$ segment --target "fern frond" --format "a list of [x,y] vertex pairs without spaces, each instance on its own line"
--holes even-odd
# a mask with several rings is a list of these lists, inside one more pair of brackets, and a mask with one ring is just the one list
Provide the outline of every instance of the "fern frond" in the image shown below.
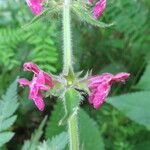
[[43,128],[46,122],[47,118],[47,116],[46,116],[41,123],[37,130],[35,130],[35,131],[32,135],[30,140],[25,141],[24,146],[23,144],[22,150],[37,150],[37,147],[39,143],[39,139],[40,139],[43,133]]
[[39,65],[41,69],[42,69],[49,72],[56,72],[56,67],[55,67],[58,61],[58,50],[56,49],[56,45],[53,39],[54,38],[56,38],[56,36],[54,36],[54,28],[53,26],[49,27],[45,26],[41,24],[40,25],[41,28],[38,34],[37,33],[37,32],[33,34],[29,37],[28,42],[33,45],[32,51],[31,52],[29,58],[31,60],[35,63]]
[[62,132],[61,134],[57,135],[50,140],[49,138],[46,142],[45,140],[43,143],[42,142],[38,148],[38,150],[63,150],[66,146],[68,142],[68,133],[66,132]]
[[13,115],[16,110],[17,109],[19,104],[18,105],[17,98],[17,84],[16,79],[10,86],[7,90],[6,94],[2,96],[2,100],[0,100],[0,147],[7,142],[13,137],[14,133],[10,131],[7,130],[12,126],[16,119],[17,118],[16,115]]

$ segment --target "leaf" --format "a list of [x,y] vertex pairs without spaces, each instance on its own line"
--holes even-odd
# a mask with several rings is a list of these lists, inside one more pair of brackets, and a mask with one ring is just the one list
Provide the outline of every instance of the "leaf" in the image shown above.
[[57,135],[50,140],[51,139],[49,139],[41,144],[38,149],[39,150],[63,150],[66,146],[68,142],[68,136],[67,132],[64,132],[62,133],[58,135]]
[[146,92],[141,92],[131,93],[119,96],[108,98],[107,103],[111,104],[112,105],[119,110],[128,117],[132,120],[140,124],[146,126],[149,130],[150,128],[150,92],[148,92],[144,91]]
[[[27,39],[28,42],[33,45],[33,48],[28,58],[30,62],[31,61],[35,63],[43,70],[47,72],[56,72],[57,68],[56,69],[56,64],[58,64],[58,52],[56,44],[54,41],[54,39],[56,36],[56,26],[52,26],[52,25],[49,27],[46,26],[42,23],[38,23],[37,26],[39,26],[35,33],[34,31],[31,36]],[[35,25],[30,29],[33,30]]]
[[0,131],[1,131],[8,129],[12,124],[13,126],[13,124],[16,120],[17,116],[15,115],[7,119],[2,122],[1,121],[0,127]]
[[16,115],[13,115],[16,110],[17,109],[19,104],[18,105],[17,98],[17,81],[15,80],[10,86],[7,90],[5,95],[2,96],[2,100],[0,100],[0,147],[7,142],[13,137],[14,133],[10,132],[5,131],[7,130],[12,126],[15,121],[17,117]]
[[14,135],[14,133],[12,132],[2,132],[4,133],[0,133],[0,147],[9,141]]
[[48,123],[47,124],[45,135],[46,139],[52,138],[52,137],[57,135],[64,131],[66,131],[66,126],[64,125],[59,126],[59,122],[62,118],[65,112],[64,113],[64,108],[61,100],[59,98],[57,102],[57,103],[54,107],[54,109],[52,113],[50,118],[49,119]]
[[74,114],[77,113],[77,112],[79,108],[78,109],[81,99],[81,98],[78,92],[74,89],[68,89],[65,93],[65,95],[63,99],[64,109],[65,107],[65,113],[64,117],[60,120],[59,124],[62,125],[60,124],[65,124],[70,117]]
[[32,140],[29,140],[25,141],[24,146],[23,144],[22,150],[36,150],[39,143],[39,139],[40,139],[43,133],[43,128],[46,122],[47,118],[47,116],[46,116],[41,123],[37,130],[34,130],[36,131],[32,134],[31,139]]
[[143,75],[140,80],[136,86],[136,88],[138,88],[144,90],[150,90],[150,77],[149,79],[150,75],[150,62],[147,66],[145,71]]
[[[83,110],[79,110],[78,116],[79,132],[80,138],[79,136],[80,142],[80,144],[81,150],[92,150],[90,149],[99,150],[103,150],[104,148],[103,140],[102,139],[95,121],[88,116]],[[63,114],[65,113],[63,107],[62,101],[59,101],[56,105],[54,110],[48,123],[46,130],[46,139],[51,138],[62,132],[67,131],[67,129],[65,125],[58,126],[58,123],[60,119],[61,119]]]
[[78,17],[82,20],[92,25],[97,26],[103,28],[109,27],[113,25],[114,25],[114,23],[108,24],[105,23],[97,20],[95,19],[94,18],[91,13],[92,12],[90,12],[85,8],[87,7],[82,6],[80,2],[75,2],[73,6],[73,10]]
[[80,145],[82,148],[80,149],[85,150],[104,150],[104,144],[99,132],[98,127],[96,123],[93,119],[88,116],[88,115],[84,110],[80,109],[79,114],[79,133],[80,137],[79,138],[81,142],[80,141]]

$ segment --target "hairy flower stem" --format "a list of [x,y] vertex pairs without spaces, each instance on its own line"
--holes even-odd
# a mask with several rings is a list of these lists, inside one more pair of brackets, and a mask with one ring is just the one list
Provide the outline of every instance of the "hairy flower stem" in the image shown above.
[[77,114],[75,114],[70,118],[69,118],[68,122],[68,126],[69,138],[70,150],[79,150],[79,146],[78,131],[77,116]]
[[[73,83],[71,82],[73,78],[71,77],[74,76],[72,64],[72,53],[71,36],[71,23],[70,10],[70,6],[71,0],[64,0],[63,13],[63,32],[64,50],[64,60],[63,73],[66,77],[67,76],[68,83]],[[70,150],[79,150],[78,128],[77,115],[78,114],[75,114],[69,118],[68,120],[68,124],[69,142]],[[70,106],[71,108],[71,103]]]
[[66,75],[68,75],[69,71],[73,72],[72,63],[72,52],[71,37],[71,29],[70,18],[71,20],[70,15],[70,2],[72,1],[68,0],[64,0],[63,15],[63,33],[64,49],[64,56],[63,61],[64,59],[63,73]]

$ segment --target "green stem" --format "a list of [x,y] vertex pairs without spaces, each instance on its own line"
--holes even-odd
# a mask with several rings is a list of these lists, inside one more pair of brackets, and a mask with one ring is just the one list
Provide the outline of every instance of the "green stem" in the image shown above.
[[70,119],[69,117],[68,124],[68,130],[69,134],[70,146],[70,150],[79,150],[79,144],[78,131],[77,116],[75,113]]
[[[72,60],[72,53],[71,36],[71,23],[70,10],[70,6],[71,0],[64,0],[63,15],[63,32],[64,48],[64,58],[63,74],[67,76],[69,76],[73,73]],[[70,150],[79,150],[79,142],[78,133],[78,129],[77,114],[73,114],[68,120],[68,126],[69,140]],[[71,107],[71,106],[72,105],[68,106]]]
[[70,18],[71,20],[70,15],[70,4],[71,0],[64,0],[63,15],[63,32],[64,48],[64,63],[63,72],[65,75],[69,75],[68,74],[70,70],[72,71],[73,70],[72,65],[72,52],[71,37],[71,29]]

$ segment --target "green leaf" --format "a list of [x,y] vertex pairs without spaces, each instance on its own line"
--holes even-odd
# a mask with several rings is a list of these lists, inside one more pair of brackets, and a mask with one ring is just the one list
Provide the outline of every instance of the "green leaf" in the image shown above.
[[48,140],[43,142],[39,147],[38,150],[63,150],[66,146],[68,142],[68,136],[67,132],[64,132],[62,133],[58,135],[57,135],[50,140],[49,138]]
[[58,99],[57,103],[54,107],[54,111],[53,111],[49,120],[47,124],[45,135],[46,139],[50,139],[49,138],[51,139],[52,137],[57,135],[64,131],[68,130],[67,129],[65,125],[61,125],[60,127],[59,122],[62,118],[64,114],[65,113],[64,108],[62,101]]
[[103,28],[109,27],[113,25],[114,25],[114,23],[108,24],[105,23],[97,20],[93,18],[95,17],[92,16],[92,13],[86,9],[87,8],[80,4],[82,3],[79,2],[74,2],[73,9],[74,13],[77,14],[77,15],[81,20],[86,22],[92,25],[97,26]]
[[110,98],[106,102],[112,105],[119,110],[128,117],[132,120],[140,124],[146,126],[149,130],[150,128],[150,92],[146,92],[147,91],[143,92],[139,92],[127,94]]
[[0,131],[1,131],[8,129],[12,124],[13,126],[13,124],[16,120],[17,116],[15,115],[11,117],[2,121],[0,125]]
[[70,118],[74,113],[78,113],[77,112],[79,108],[78,109],[81,99],[81,98],[78,92],[74,89],[68,89],[65,93],[65,95],[63,99],[64,106],[65,110],[65,115],[60,121],[60,125],[66,123],[69,117]]
[[[78,116],[79,132],[80,138],[79,136],[80,142],[80,144],[81,150],[92,150],[90,149],[99,150],[103,150],[104,148],[104,146],[103,141],[99,132],[98,129],[96,122],[87,115],[83,110],[79,110]],[[56,135],[61,133],[62,132],[67,131],[66,125],[65,125],[58,126],[59,119],[60,120],[65,112],[64,113],[63,105],[62,101],[59,101],[56,105],[54,110],[49,121],[46,129],[46,138],[51,138]]]
[[138,88],[144,90],[150,90],[150,62],[147,66],[145,71],[143,75],[140,80],[136,86],[136,88]]
[[6,143],[10,140],[11,140],[11,139],[14,135],[14,133],[12,132],[2,132],[4,133],[0,133],[0,147]]
[[[56,34],[53,33],[56,33],[56,26],[51,26],[47,28],[44,24],[39,22],[40,23],[37,23],[31,27],[31,30],[34,30],[34,27],[37,28],[35,32],[32,32],[32,34],[27,40],[29,44],[33,45],[32,51],[30,53],[28,60],[33,62],[37,64],[41,69],[47,72],[56,72],[56,64],[58,64],[58,52],[56,44],[53,39],[56,37]],[[38,28],[35,26],[36,24],[38,27]],[[37,33],[38,31],[38,35]]]
[[39,143],[39,139],[40,139],[43,133],[43,128],[46,122],[47,118],[47,116],[46,116],[41,123],[38,129],[36,130],[35,131],[32,135],[31,140],[29,140],[25,141],[24,146],[23,144],[22,150],[36,150]]
[[14,133],[10,132],[5,131],[7,130],[12,126],[16,119],[17,118],[16,115],[13,116],[14,113],[18,107],[19,103],[18,105],[17,98],[17,81],[15,80],[10,86],[7,90],[5,95],[2,96],[2,100],[0,100],[0,147],[7,142],[13,137]]
[[104,144],[99,132],[98,127],[96,123],[93,119],[89,117],[87,113],[81,109],[80,108],[79,115],[79,132],[80,138],[79,136],[80,141],[80,145],[81,149],[86,150],[104,150]]

